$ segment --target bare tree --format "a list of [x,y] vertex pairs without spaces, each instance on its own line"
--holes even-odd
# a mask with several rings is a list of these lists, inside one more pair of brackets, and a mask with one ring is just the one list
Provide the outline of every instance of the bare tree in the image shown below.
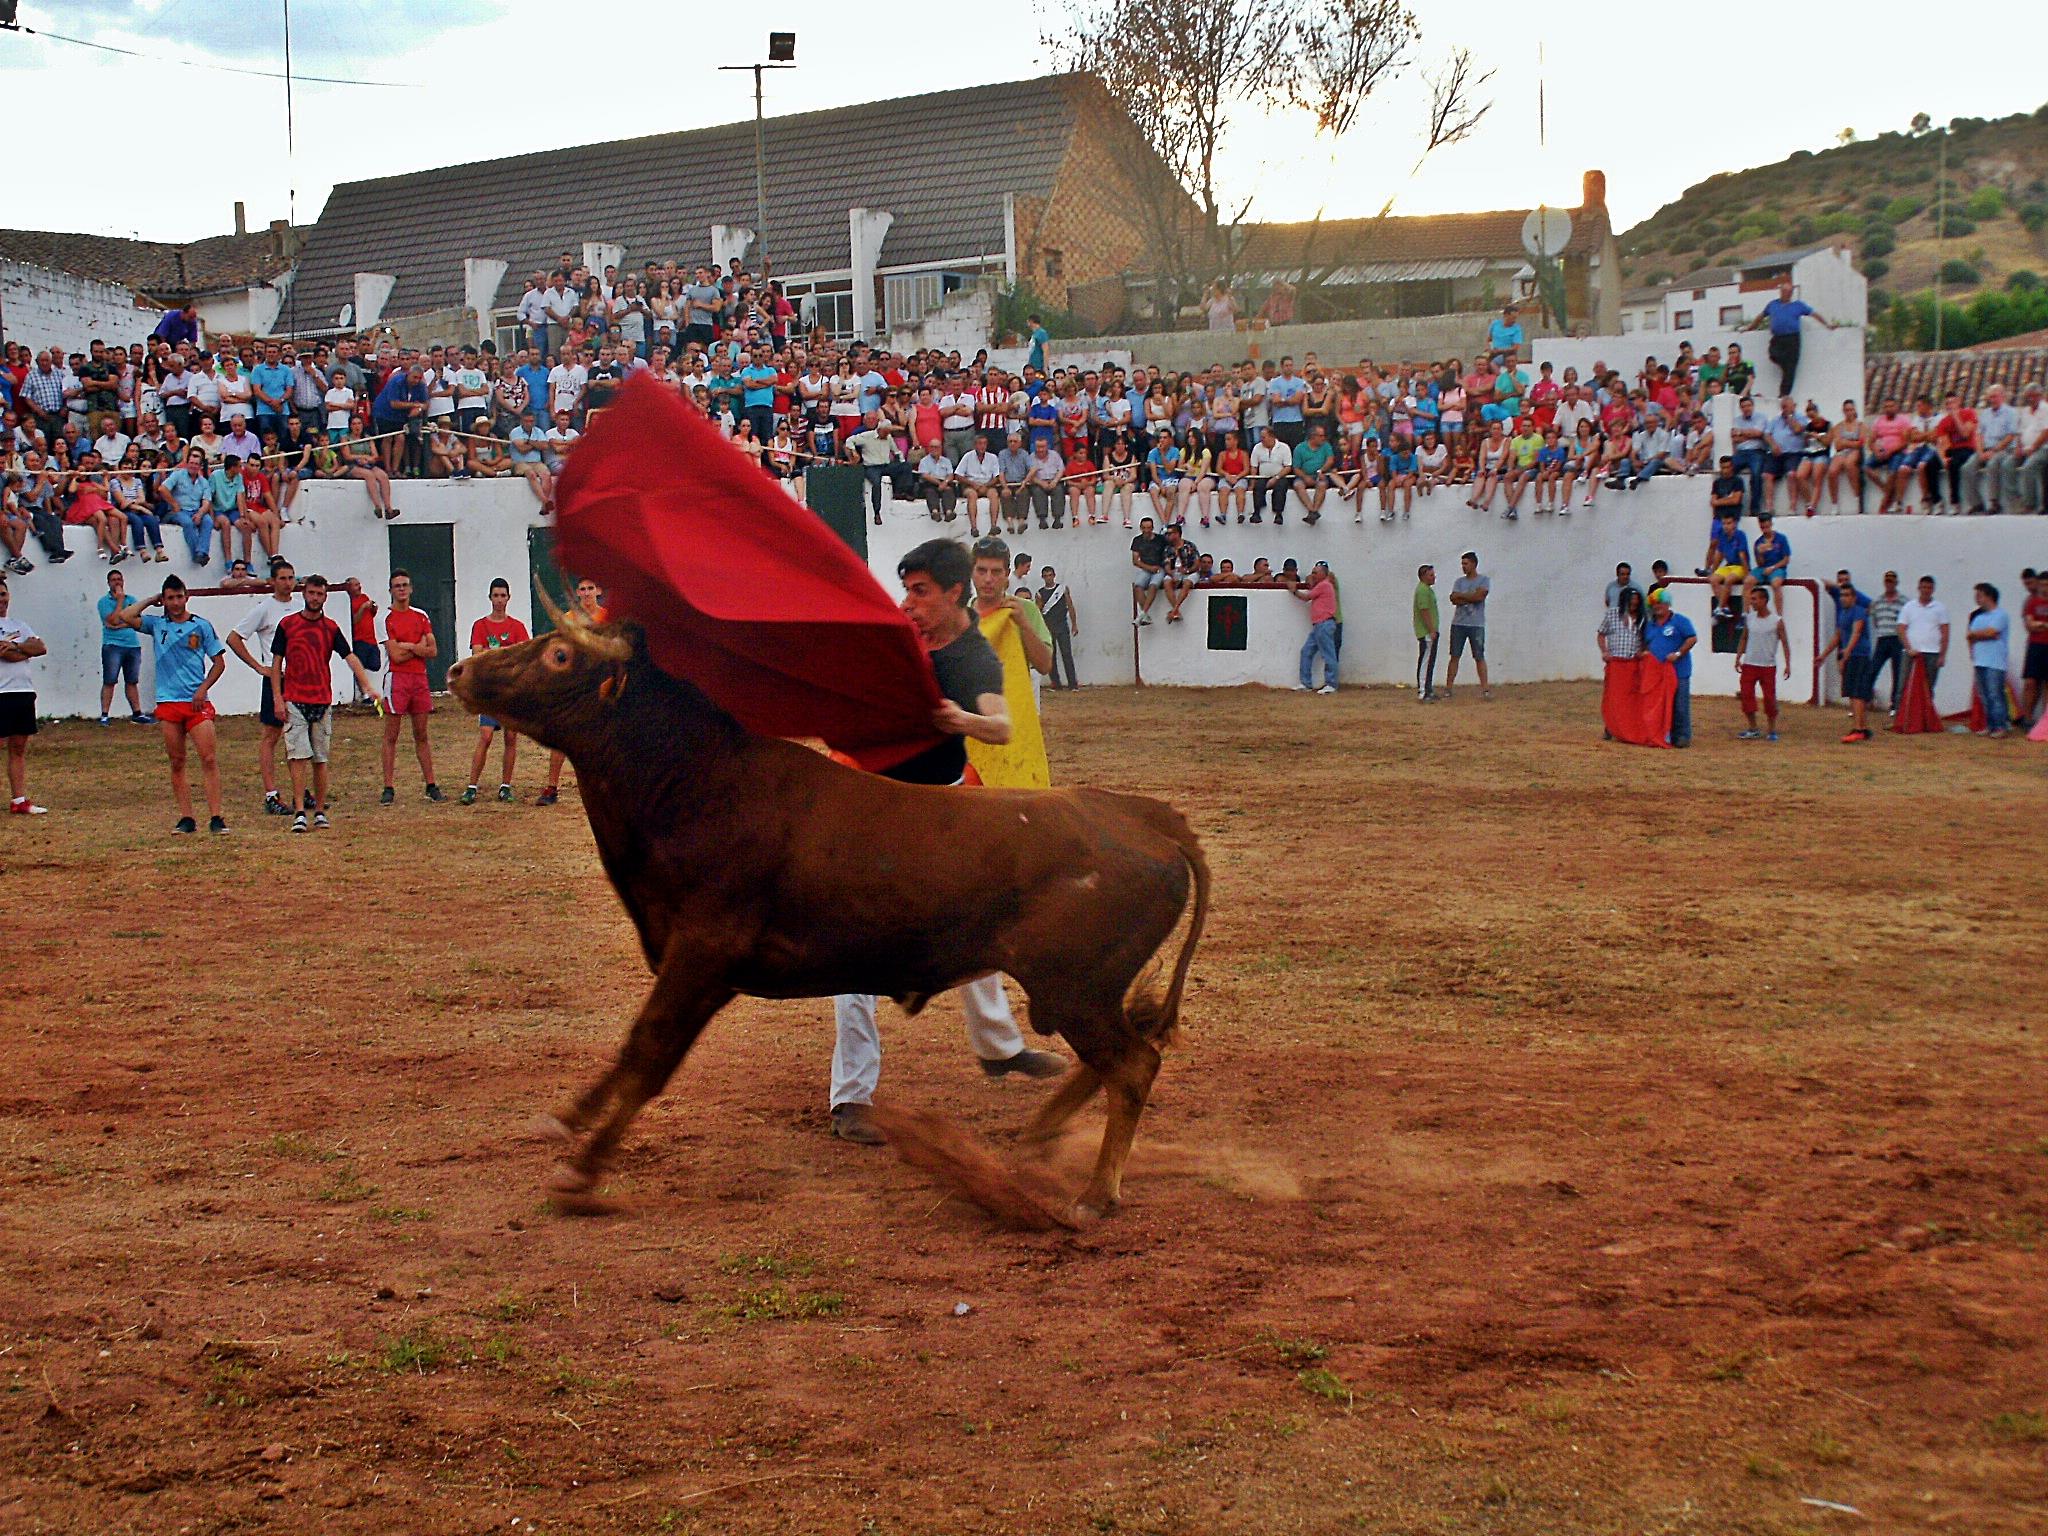
[[[1413,14],[1400,0],[1046,0],[1042,41],[1060,67],[1095,73],[1131,119],[1146,151],[1135,168],[1138,196],[1177,304],[1211,274],[1231,275],[1241,247],[1233,232],[1251,210],[1251,199],[1236,200],[1218,183],[1217,160],[1239,112],[1296,109],[1311,113],[1319,132],[1335,137],[1353,129],[1369,97],[1410,63],[1421,34]],[[1431,139],[1447,143],[1469,132],[1486,110],[1471,104],[1473,89],[1483,81],[1463,55],[1446,113],[1433,121]]]

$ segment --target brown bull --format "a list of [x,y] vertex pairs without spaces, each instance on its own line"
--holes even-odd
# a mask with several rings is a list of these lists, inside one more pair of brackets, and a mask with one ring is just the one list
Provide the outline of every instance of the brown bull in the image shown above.
[[[660,1091],[708,1021],[736,995],[798,999],[858,992],[892,997],[913,1013],[934,995],[996,970],[1023,986],[1035,1030],[1065,1037],[1080,1060],[1031,1123],[1026,1137],[1047,1140],[1102,1087],[1107,1093],[1108,1127],[1077,1213],[1099,1215],[1117,1204],[1124,1163],[1177,1014],[1190,961],[1205,920],[1209,874],[1197,839],[1178,812],[1155,800],[1092,789],[1020,791],[920,787],[862,773],[795,743],[750,734],[699,691],[651,664],[637,625],[591,626],[572,613],[556,633],[467,659],[450,670],[449,684],[464,703],[570,757],[604,867],[634,922],[655,981],[612,1068],[558,1117],[563,1134],[590,1136],[557,1175],[554,1188],[571,1197],[590,1192],[637,1112]],[[1189,907],[1190,925],[1162,997],[1138,982]]]

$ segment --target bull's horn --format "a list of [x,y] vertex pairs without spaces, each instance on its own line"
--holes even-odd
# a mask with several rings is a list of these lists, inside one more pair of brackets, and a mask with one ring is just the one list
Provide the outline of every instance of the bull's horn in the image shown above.
[[552,597],[545,582],[537,581],[535,585],[535,591],[543,608],[553,625],[559,629],[568,627],[565,613]]
[[599,633],[582,615],[578,614],[571,618],[571,641],[597,659],[624,664],[632,659],[632,645],[624,636]]

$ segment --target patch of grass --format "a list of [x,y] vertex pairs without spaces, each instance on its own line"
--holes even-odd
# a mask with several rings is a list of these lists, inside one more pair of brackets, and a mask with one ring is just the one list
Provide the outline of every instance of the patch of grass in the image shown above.
[[1981,1223],[1978,1235],[1981,1241],[2010,1245],[2025,1251],[2033,1251],[2039,1246],[2048,1226],[2038,1214],[2027,1211],[1989,1217]]
[[431,1219],[430,1212],[425,1209],[412,1209],[395,1206],[378,1205],[372,1207],[368,1213],[372,1219],[394,1224],[413,1222],[424,1222]]
[[160,939],[166,936],[164,931],[147,928],[138,929],[121,929],[112,931],[111,938],[123,940],[147,940]]
[[1783,1463],[1760,1453],[1751,1453],[1744,1460],[1744,1471],[1750,1478],[1766,1481],[1780,1481],[1789,1475],[1789,1468]]
[[1987,1422],[1987,1428],[1994,1438],[2010,1442],[2033,1443],[2048,1440],[2048,1412],[2018,1410],[2001,1412],[1992,1416]]
[[485,1340],[479,1352],[482,1358],[498,1365],[505,1365],[519,1352],[516,1343],[500,1333]]
[[794,1292],[778,1284],[744,1293],[723,1309],[724,1315],[739,1322],[806,1320],[840,1315],[847,1307],[846,1297],[836,1292]]
[[516,1293],[504,1292],[483,1306],[473,1311],[472,1316],[507,1324],[524,1321],[539,1312],[538,1304]]
[[377,1192],[376,1187],[363,1181],[352,1167],[338,1171],[316,1193],[316,1198],[329,1203],[353,1203],[367,1200]]
[[816,1259],[800,1256],[794,1257],[770,1254],[728,1254],[720,1258],[718,1265],[720,1272],[729,1275],[759,1275],[778,1280],[809,1277],[818,1267]]
[[1851,1449],[1826,1429],[1815,1429],[1809,1438],[1807,1446],[1808,1452],[1813,1460],[1823,1465],[1837,1465],[1849,1462],[1852,1458]]
[[401,1334],[387,1341],[378,1359],[378,1368],[388,1372],[426,1374],[439,1368],[447,1356],[446,1346],[436,1339],[429,1328],[422,1326]]
[[1318,1366],[1300,1372],[1296,1380],[1304,1390],[1328,1401],[1350,1407],[1354,1400],[1354,1394],[1347,1384],[1334,1372],[1325,1367]]
[[1270,1342],[1280,1361],[1286,1365],[1298,1368],[1310,1366],[1327,1359],[1329,1355],[1328,1347],[1315,1340],[1271,1337]]
[[306,1137],[292,1133],[277,1133],[269,1139],[269,1149],[273,1155],[299,1161],[323,1163],[337,1160],[342,1154],[318,1146]]
[[1511,1485],[1498,1475],[1490,1475],[1481,1486],[1479,1493],[1479,1501],[1483,1506],[1500,1507],[1513,1503],[1516,1496]]
[[253,1406],[254,1399],[241,1385],[256,1366],[238,1353],[211,1353],[209,1360],[209,1389],[203,1401],[207,1407],[244,1408]]
[[1753,1348],[1747,1348],[1717,1359],[1707,1370],[1708,1379],[1715,1381],[1746,1381],[1748,1369],[1759,1360],[1761,1352]]

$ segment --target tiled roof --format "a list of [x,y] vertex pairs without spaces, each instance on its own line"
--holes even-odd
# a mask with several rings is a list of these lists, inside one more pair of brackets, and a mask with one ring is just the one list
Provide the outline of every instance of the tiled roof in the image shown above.
[[[328,324],[352,298],[354,272],[381,272],[398,278],[386,314],[418,314],[463,303],[462,262],[472,256],[509,263],[497,300],[508,305],[521,292],[524,277],[589,239],[618,243],[633,266],[654,260],[709,261],[712,224],[754,225],[754,123],[750,120],[703,129],[568,148],[337,185],[309,238],[297,282],[297,302],[310,323]],[[1069,146],[1080,92],[1099,88],[1090,77],[1069,75],[993,85],[768,119],[764,130],[770,259],[778,274],[846,268],[850,262],[847,211],[856,205],[894,213],[881,264],[967,259],[1004,249],[1004,194],[1047,197]]]
[[276,236],[268,229],[243,234],[213,237],[184,244],[62,232],[0,230],[0,260],[11,260],[128,287],[160,302],[264,283],[289,268],[289,256],[279,250]]
[[[1524,209],[1428,216],[1324,220],[1319,223],[1251,224],[1239,232],[1246,238],[1237,264],[1241,270],[1300,268],[1305,251],[1316,270],[1335,264],[1438,261],[1465,258],[1520,262],[1527,259],[1521,243],[1522,224],[1532,210]],[[1597,251],[1609,231],[1606,209],[1566,209],[1573,223],[1566,254],[1586,255]]]
[[1865,410],[1875,410],[1883,399],[1892,398],[1906,404],[1923,393],[1938,405],[1943,394],[1954,392],[1968,405],[1981,403],[1991,384],[2003,384],[2011,398],[2028,382],[2048,382],[2048,347],[2034,345],[1919,353],[1870,353],[1866,357]]

